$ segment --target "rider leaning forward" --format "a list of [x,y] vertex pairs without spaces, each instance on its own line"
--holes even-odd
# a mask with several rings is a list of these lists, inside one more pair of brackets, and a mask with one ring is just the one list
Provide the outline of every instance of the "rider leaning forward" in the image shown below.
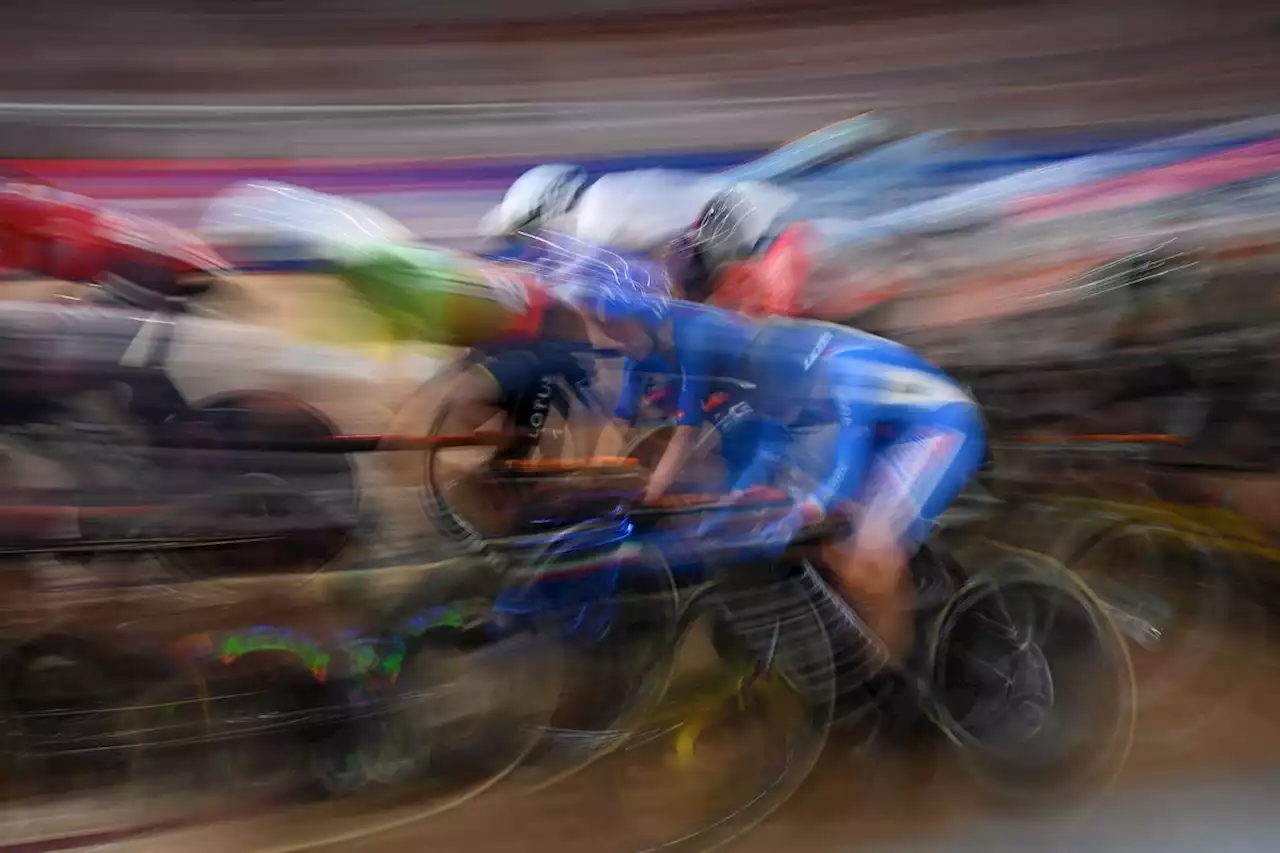
[[[907,563],[937,518],[979,468],[985,456],[985,434],[978,407],[961,385],[912,350],[884,339],[826,323],[782,318],[759,319],[671,298],[665,287],[603,272],[555,287],[516,267],[487,264],[468,255],[412,246],[382,235],[351,237],[351,228],[326,249],[340,277],[384,316],[402,337],[492,349],[457,392],[467,398],[499,406],[549,372],[564,372],[568,380],[590,383],[589,366],[576,374],[559,342],[608,338],[624,351],[633,366],[659,364],[680,387],[680,428],[654,471],[645,497],[654,501],[670,488],[701,425],[701,405],[719,379],[733,379],[749,412],[722,441],[728,491],[737,496],[800,464],[799,435],[811,426],[833,426],[837,437],[827,458],[811,468],[812,481],[790,515],[760,534],[762,547],[784,546],[802,528],[832,513],[856,513],[851,536],[824,549],[845,600],[899,660],[910,648],[913,620]],[[631,415],[638,383],[627,383],[617,414]],[[351,202],[332,200],[343,209],[339,219],[352,219]],[[476,408],[476,428],[484,424],[486,407]],[[684,244],[700,243],[696,232]]]

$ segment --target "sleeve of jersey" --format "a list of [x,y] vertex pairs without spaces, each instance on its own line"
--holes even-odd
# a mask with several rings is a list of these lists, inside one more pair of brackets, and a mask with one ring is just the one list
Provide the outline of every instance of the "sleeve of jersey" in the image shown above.
[[757,443],[752,453],[751,462],[730,484],[730,491],[742,491],[771,482],[791,447],[791,434],[782,424],[770,422],[763,425],[759,431]]
[[851,495],[864,475],[870,454],[872,439],[872,404],[860,390],[865,381],[856,361],[836,355],[830,362],[829,386],[837,417],[837,431],[832,469],[811,495],[812,499],[828,512],[836,502]]
[[705,336],[714,335],[715,331],[711,324],[697,321],[675,327],[675,348],[678,354],[680,383],[677,424],[681,426],[700,427],[704,421],[703,405],[710,391],[710,379],[711,359]]
[[638,414],[640,398],[644,390],[643,380],[638,369],[638,363],[631,359],[627,359],[624,363],[620,390],[614,413],[615,417],[630,424],[634,424]]

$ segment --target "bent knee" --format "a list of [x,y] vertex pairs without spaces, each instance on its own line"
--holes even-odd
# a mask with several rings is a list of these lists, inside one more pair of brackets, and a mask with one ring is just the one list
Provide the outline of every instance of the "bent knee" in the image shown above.
[[856,543],[852,540],[840,545],[830,546],[824,550],[823,559],[829,569],[838,575],[845,588],[859,596],[884,597],[898,592],[906,582],[908,577],[906,552],[870,555],[857,549]]

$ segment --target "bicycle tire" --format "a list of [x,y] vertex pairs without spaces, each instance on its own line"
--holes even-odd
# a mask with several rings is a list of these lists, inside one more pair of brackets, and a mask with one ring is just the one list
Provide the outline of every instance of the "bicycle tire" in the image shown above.
[[[270,538],[268,546],[232,546],[228,556],[227,549],[174,549],[158,554],[161,563],[180,580],[213,580],[229,572],[315,575],[331,565],[347,548],[360,521],[361,491],[350,455],[253,451],[214,457],[204,464],[213,469],[199,475],[211,477],[215,486],[211,494],[180,501],[162,526],[176,526],[179,534],[189,523],[198,526],[207,514],[226,515],[235,502],[246,498],[265,507],[269,499],[288,509],[287,518],[307,518],[306,524],[289,526]],[[166,435],[190,428],[210,430],[215,446],[218,436],[244,441],[248,435],[268,446],[274,441],[324,441],[341,434],[320,411],[291,395],[257,392],[231,392],[201,400],[163,426]],[[220,513],[216,511],[216,500],[227,499]],[[313,520],[317,515],[326,521],[318,526]],[[183,517],[192,510],[197,514],[191,520]],[[271,482],[272,488],[249,484]],[[214,500],[214,510],[201,506]]]
[[[511,749],[487,768],[469,764],[466,749],[457,754],[450,773],[433,775],[429,753],[424,756],[428,761],[398,780],[359,791],[357,795],[291,808],[283,822],[278,814],[252,814],[240,827],[255,840],[257,853],[298,853],[336,846],[411,827],[500,789],[527,753],[521,749]],[[506,694],[513,696],[526,686],[536,691],[549,685],[534,683],[549,670],[531,665],[522,650],[509,649],[514,666],[508,671],[514,676],[506,685]],[[398,689],[399,697],[410,705],[392,706],[389,713],[410,725],[423,719],[411,706],[417,697],[412,686],[403,681]],[[543,723],[515,726],[515,739],[531,749]],[[432,642],[422,645],[425,655],[417,657],[427,671],[433,668]],[[483,751],[486,745],[472,738],[462,746],[478,746]],[[525,636],[526,640],[538,645],[538,638]],[[448,648],[447,640],[434,649]],[[410,739],[408,746],[421,746]],[[368,737],[373,729],[364,729]]]
[[[807,590],[790,577],[769,586],[723,586],[713,583],[701,588],[682,611],[680,636],[672,651],[673,662],[704,617],[722,619],[736,610],[739,620],[733,633],[747,642],[739,649],[751,656],[760,655],[760,636],[747,637],[753,630],[766,627],[766,623],[789,626],[787,631],[797,643],[781,643],[767,668],[749,690],[780,691],[772,698],[759,701],[781,703],[790,707],[795,727],[787,730],[782,754],[769,762],[751,796],[741,798],[710,820],[677,836],[648,844],[632,853],[702,853],[725,846],[750,831],[783,806],[807,780],[825,748],[833,720],[835,675],[830,643],[823,622]],[[672,731],[673,725],[684,722],[679,705],[687,703],[687,696],[673,709],[676,697],[669,690],[651,711],[651,722],[640,724],[628,753]],[[773,602],[770,613],[761,613],[754,603],[762,598]],[[808,679],[795,677],[802,670],[807,670]]]
[[[423,452],[420,498],[423,510],[435,531],[448,540],[454,542],[467,542],[486,538],[487,534],[450,501],[447,488],[440,482],[442,476],[439,458],[441,450],[429,448]],[[546,432],[539,436],[539,449],[554,453],[563,449],[564,439],[570,431],[569,404],[567,396],[559,394],[553,404],[558,413],[564,418],[563,436],[557,438],[555,429],[550,433],[553,440],[548,444],[541,441]],[[446,398],[438,406],[429,424],[427,436],[441,435],[452,411],[450,400]],[[513,432],[518,428],[514,412],[502,411],[504,430]],[[459,376],[476,363],[469,358],[451,368],[450,373],[454,379]],[[519,410],[521,402],[514,407]]]
[[[1125,618],[1131,616],[1138,622],[1131,634],[1140,633],[1146,624],[1160,628],[1158,637],[1150,637],[1151,650],[1135,639],[1133,646],[1144,715],[1139,741],[1164,747],[1185,744],[1217,714],[1251,688],[1252,677],[1231,677],[1243,661],[1259,658],[1267,619],[1258,602],[1248,563],[1215,544],[1211,537],[1177,527],[1175,521],[1162,522],[1112,516],[1099,519],[1085,527],[1066,560],[1104,601],[1110,602]],[[1128,565],[1115,567],[1113,555],[1128,540],[1146,544],[1133,560],[1153,569],[1158,589],[1126,582]],[[1173,614],[1143,614],[1146,600],[1161,608],[1169,607],[1168,588],[1190,590]],[[1209,697],[1206,702],[1187,702],[1192,695]]]
[[[670,568],[658,553],[641,551],[631,556],[605,542],[601,548],[582,550],[575,533],[592,528],[590,521],[565,529],[530,560],[530,567],[510,574],[506,593],[517,601],[522,591],[533,595],[534,618],[546,633],[559,632],[566,653],[589,670],[599,666],[604,683],[592,679],[585,710],[574,711],[564,702],[552,717],[542,742],[518,772],[515,781],[528,791],[539,790],[575,774],[626,744],[638,719],[660,698],[669,672],[671,647],[678,634],[683,601]],[[586,561],[597,560],[602,565],[584,571],[607,572],[604,562],[620,561],[611,589],[576,610],[577,600],[536,603],[538,584],[549,573],[581,571],[580,553]],[[583,588],[582,595],[588,596],[605,590]],[[565,631],[567,619],[579,627]]]
[[[66,833],[65,810],[75,815],[74,821],[81,836],[107,835],[124,839],[149,834],[161,828],[181,828],[199,825],[237,811],[245,792],[235,787],[222,787],[223,796],[211,795],[203,747],[208,747],[209,719],[193,670],[181,665],[174,667],[158,659],[150,659],[133,672],[113,672],[116,685],[129,682],[113,703],[98,708],[90,696],[84,707],[57,709],[65,718],[97,717],[97,738],[76,744],[78,753],[26,754],[24,764],[9,769],[37,774],[50,768],[41,760],[50,757],[63,760],[104,756],[115,765],[105,787],[92,785],[78,797],[79,786],[58,785],[60,796],[46,819],[37,808],[32,829],[39,835],[42,824]],[[46,635],[28,640],[25,645],[43,646],[45,652],[96,648],[104,672],[120,668],[110,651],[70,636]],[[13,758],[13,747],[21,748],[23,736],[6,725],[0,739],[0,758]],[[48,790],[47,781],[31,775],[11,781],[32,790]],[[82,726],[78,732],[94,734]],[[39,847],[41,838],[32,839]]]
[[[74,766],[89,760],[98,768],[106,761],[107,780],[132,781],[147,752],[157,746],[153,736],[159,727],[142,722],[148,713],[165,703],[153,701],[174,695],[180,672],[162,659],[134,653],[120,653],[93,640],[56,632],[28,638],[7,649],[0,661],[4,676],[3,698],[6,739],[9,757],[32,773],[42,774],[48,765]],[[57,673],[59,668],[76,676],[59,691],[55,680],[53,696],[32,694],[33,682],[28,676],[40,677],[41,671]]]
[[[1138,708],[1137,684],[1127,643],[1097,597],[1077,578],[1050,557],[1005,547],[1005,559],[974,575],[935,619],[928,647],[928,669],[941,700],[932,709],[936,724],[953,745],[971,778],[990,794],[1005,804],[1027,806],[1055,804],[1108,790],[1126,764],[1135,739]],[[1006,618],[984,614],[986,624],[1008,622],[1007,602],[1012,592],[1022,592],[1025,601],[1040,600],[1040,607],[1047,604],[1054,629],[1062,615],[1053,609],[1060,604],[1074,609],[1076,621],[1056,637],[1055,660],[1046,652],[1039,654],[1037,665],[1049,671],[1053,707],[1039,709],[1058,714],[1062,689],[1057,676],[1067,674],[1077,642],[1085,634],[1097,648],[1098,667],[1106,674],[1096,696],[1069,700],[1091,713],[1107,705],[1105,720],[1094,727],[1088,719],[1076,724],[1078,750],[1047,742],[1048,755],[1035,756],[1024,741],[1006,749],[981,741],[982,728],[968,715],[979,708],[983,697],[966,690],[964,672],[972,670],[960,657],[965,650],[956,642],[959,620],[975,612],[984,595],[1000,594],[1004,600],[995,602]],[[998,712],[1009,718],[1016,706],[1002,699]],[[1094,685],[1098,671],[1085,667],[1083,681]],[[1038,725],[1028,738],[1037,737],[1046,727]],[[1013,622],[1008,638],[1013,639],[1019,629]]]

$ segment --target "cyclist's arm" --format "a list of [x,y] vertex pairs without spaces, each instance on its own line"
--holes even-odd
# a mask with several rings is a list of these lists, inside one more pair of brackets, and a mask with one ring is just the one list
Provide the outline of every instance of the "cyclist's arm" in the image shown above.
[[779,424],[775,428],[762,430],[752,454],[752,461],[730,484],[730,492],[734,494],[745,493],[754,486],[761,485],[770,480],[785,458],[791,444],[790,434]]
[[828,378],[831,400],[835,406],[837,431],[835,452],[831,470],[812,492],[807,500],[815,509],[825,515],[835,505],[848,497],[858,478],[864,476],[871,450],[874,416],[871,404],[858,394],[859,378],[856,374],[857,368],[838,356],[830,361]]
[[643,373],[640,369],[640,364],[630,358],[624,362],[621,386],[618,399],[614,411],[615,418],[626,423],[630,426],[634,426],[638,417],[640,404],[644,391]]
[[698,435],[698,428],[686,425],[677,425],[675,432],[653,472],[645,497],[651,500],[662,496],[673,484],[677,475],[684,466]]
[[646,495],[650,500],[659,497],[669,489],[686,462],[703,424],[703,403],[710,391],[709,367],[705,349],[696,346],[680,354],[681,361],[679,365],[680,385],[678,396],[678,413],[675,433],[654,470]]
[[[584,371],[580,380],[573,385],[574,394],[590,413],[604,413],[607,409],[605,401],[594,384],[594,368]],[[588,416],[576,432],[577,439],[581,442],[581,455],[590,458],[595,458],[602,438],[605,422],[603,418],[598,416]]]

